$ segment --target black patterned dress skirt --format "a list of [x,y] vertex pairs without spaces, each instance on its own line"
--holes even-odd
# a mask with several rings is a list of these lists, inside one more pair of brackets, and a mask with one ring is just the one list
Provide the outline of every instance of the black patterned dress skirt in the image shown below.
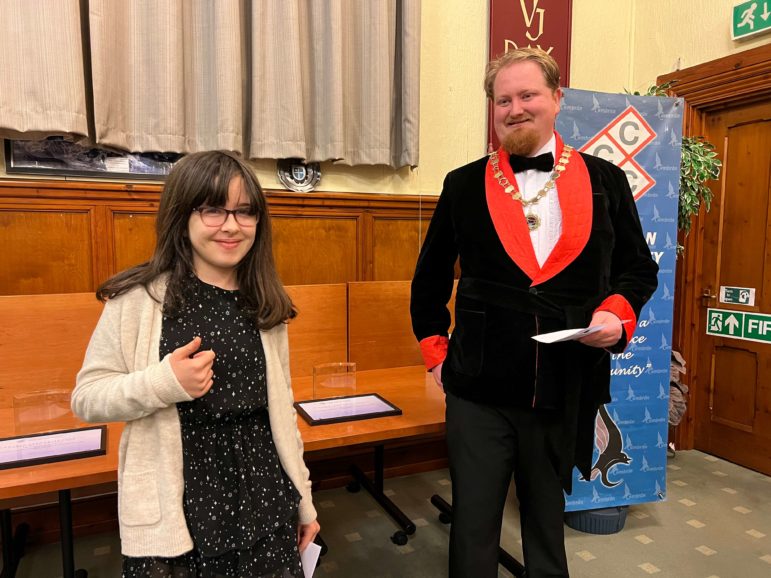
[[281,466],[272,437],[268,415],[265,355],[255,323],[240,311],[238,292],[220,289],[193,278],[186,289],[184,308],[174,316],[164,316],[160,349],[160,359],[198,336],[203,339],[200,351],[212,349],[215,353],[213,386],[206,395],[192,401],[177,404],[181,424],[184,470],[184,509],[186,521],[194,543],[193,551],[174,558],[148,557],[123,557],[123,577],[129,578],[301,578],[302,572],[297,545],[297,515],[300,496]]

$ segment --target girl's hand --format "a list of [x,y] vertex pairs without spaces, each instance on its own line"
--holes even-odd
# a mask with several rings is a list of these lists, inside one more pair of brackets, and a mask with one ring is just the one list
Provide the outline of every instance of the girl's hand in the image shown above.
[[300,552],[304,551],[307,546],[311,543],[320,530],[320,526],[317,520],[314,520],[307,524],[300,524],[298,527],[298,548]]
[[210,350],[197,352],[202,342],[200,337],[195,337],[192,341],[173,351],[170,356],[171,367],[177,379],[185,391],[193,398],[199,398],[206,394],[213,384],[213,372],[212,367],[215,357],[214,352]]

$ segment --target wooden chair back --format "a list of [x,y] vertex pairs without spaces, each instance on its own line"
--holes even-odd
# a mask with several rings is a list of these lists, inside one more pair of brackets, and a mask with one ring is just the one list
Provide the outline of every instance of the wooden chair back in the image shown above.
[[410,294],[410,281],[373,281],[371,282],[349,282],[348,316],[349,322],[349,360],[356,363],[357,370],[365,370],[418,365],[422,363],[419,346],[412,332],[409,310]]
[[[413,334],[409,310],[410,298],[410,281],[364,281],[366,282],[348,282],[349,361],[357,362],[357,370],[364,370],[421,365],[423,361],[419,345]],[[454,321],[454,309],[455,289],[448,305]]]
[[[355,361],[359,370],[418,365],[422,363],[419,347],[412,333],[409,312],[409,281],[372,282],[288,286],[287,290],[298,310],[298,315],[289,325],[290,363],[293,377],[311,376],[314,365],[332,362]],[[0,296],[0,408],[11,408],[14,395],[48,389],[72,389],[91,335],[104,306],[90,293]]]
[[90,293],[0,296],[0,385],[0,408],[11,408],[14,395],[40,390],[59,389],[71,390],[74,386],[76,375],[82,364],[87,346],[94,328],[104,306]]
[[290,356],[290,368],[293,377],[312,376],[314,365],[325,363],[347,361],[347,287],[345,283],[333,284],[303,285],[287,286],[286,288],[298,311],[298,316],[290,322],[288,327]]

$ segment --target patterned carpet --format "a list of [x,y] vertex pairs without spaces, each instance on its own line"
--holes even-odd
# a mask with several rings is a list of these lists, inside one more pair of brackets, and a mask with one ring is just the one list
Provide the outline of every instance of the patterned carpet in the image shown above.
[[[771,478],[696,451],[680,452],[668,461],[668,501],[630,507],[623,531],[610,535],[590,535],[566,528],[568,560],[573,578],[608,577],[727,578],[771,578]],[[319,492],[315,496],[324,538],[330,549],[314,575],[318,578],[438,578],[447,575],[447,543],[450,529],[438,520],[437,512],[427,499],[435,492],[450,501],[450,484],[447,470],[386,480],[387,492],[415,522],[417,530],[405,546],[394,545],[388,538],[397,528],[365,492],[349,493],[343,488]],[[119,539],[115,533],[79,539],[76,545],[76,562],[89,571],[89,578],[112,578],[120,575]],[[30,550],[21,563],[17,577],[22,578],[53,578],[60,575],[58,544]],[[502,544],[516,559],[522,560],[515,500],[510,499],[505,516]],[[498,576],[512,576],[502,568]]]

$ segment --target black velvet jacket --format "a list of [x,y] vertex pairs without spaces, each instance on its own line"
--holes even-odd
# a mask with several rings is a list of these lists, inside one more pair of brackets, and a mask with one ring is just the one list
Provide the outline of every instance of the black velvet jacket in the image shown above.
[[[537,285],[510,257],[496,231],[485,197],[485,172],[487,156],[448,174],[419,256],[412,286],[411,311],[414,334],[419,339],[447,335],[451,319],[446,306],[452,293],[455,261],[459,256],[461,273],[455,304],[455,323],[442,373],[445,390],[466,399],[483,403],[529,407],[564,412],[566,431],[563,461],[563,485],[570,492],[573,465],[577,465],[584,475],[589,475],[593,447],[594,421],[600,404],[609,402],[610,362],[609,352],[573,341],[547,345],[531,340],[532,335],[563,329],[587,326],[595,309],[609,296],[617,293],[627,301],[636,316],[657,287],[657,269],[645,240],[633,198],[624,172],[611,163],[582,153],[591,184],[591,230],[586,244],[571,261],[562,263],[557,273]],[[568,234],[570,203],[565,203],[560,190],[564,235]],[[622,351],[627,342],[624,336],[612,351]]]

